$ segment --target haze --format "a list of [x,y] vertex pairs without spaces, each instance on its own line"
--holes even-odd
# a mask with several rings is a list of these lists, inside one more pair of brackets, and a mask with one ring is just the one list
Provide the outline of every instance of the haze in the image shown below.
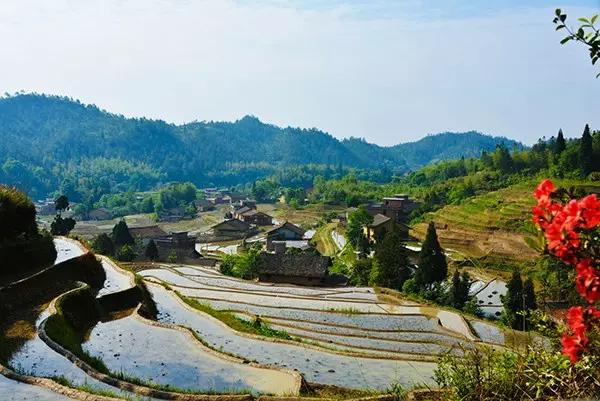
[[483,1],[340,1],[258,1],[56,0],[40,1],[4,0],[0,5],[0,34],[3,39],[0,69],[0,90],[11,93],[22,90],[69,96],[127,116],[142,116],[180,123],[195,120],[237,120],[248,113],[281,126],[317,127],[339,138],[357,136],[385,146],[417,139],[429,133],[473,130],[514,138],[530,144],[542,136],[552,136],[562,127],[567,136],[580,136],[585,122],[598,129],[600,122],[600,79],[594,78],[599,69],[591,67],[586,50],[573,44],[559,45],[562,33],[554,33],[553,10],[558,5],[568,12],[570,20],[600,12],[600,2],[564,0],[558,4],[544,1]]

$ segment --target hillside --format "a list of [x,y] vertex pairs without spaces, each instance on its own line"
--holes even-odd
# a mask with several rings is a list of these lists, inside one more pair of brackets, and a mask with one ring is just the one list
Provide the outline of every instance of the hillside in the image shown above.
[[[427,228],[426,222],[432,221],[436,222],[438,236],[442,245],[453,252],[457,258],[480,259],[481,264],[490,264],[497,268],[504,269],[516,263],[523,263],[531,260],[540,254],[526,243],[526,238],[536,234],[531,223],[531,209],[535,203],[533,191],[539,181],[532,180],[470,198],[457,205],[448,205],[434,212],[424,215],[423,222],[413,226],[413,233],[418,239],[423,239]],[[600,191],[600,185],[578,180],[553,180],[558,187],[583,187],[587,193]]]
[[32,94],[0,98],[0,134],[4,140],[0,143],[0,181],[19,186],[37,198],[59,188],[75,197],[85,197],[86,190],[104,192],[146,189],[167,181],[191,181],[198,185],[232,185],[249,183],[258,178],[274,174],[298,175],[298,171],[284,171],[288,167],[301,166],[305,185],[309,185],[315,175],[331,176],[352,168],[367,171],[387,172],[388,177],[443,159],[477,155],[503,142],[509,147],[521,145],[513,141],[472,132],[463,134],[445,133],[427,137],[419,141],[390,147],[381,147],[359,139],[339,140],[317,129],[283,128],[264,123],[254,117],[247,116],[235,122],[199,122],[177,125],[155,120],[126,118],[67,98]]

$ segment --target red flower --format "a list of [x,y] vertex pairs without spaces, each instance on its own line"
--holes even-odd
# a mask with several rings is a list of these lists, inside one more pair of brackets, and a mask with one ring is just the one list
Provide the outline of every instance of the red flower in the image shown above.
[[563,354],[567,356],[571,361],[573,363],[577,362],[581,356],[589,342],[588,338],[583,334],[579,335],[575,334],[571,336],[564,334],[561,339],[561,341],[563,348]]
[[585,332],[587,328],[586,315],[585,311],[583,307],[579,306],[580,307],[572,307],[568,310],[567,317],[567,322],[574,334],[580,335]]
[[600,300],[600,270],[594,268],[590,259],[587,258],[580,261],[576,266],[577,275],[576,280],[576,288],[579,293],[589,304],[593,304],[599,300]]
[[555,191],[555,187],[551,180],[547,179],[545,179],[540,183],[536,189],[535,188],[534,194],[537,199],[542,199],[540,198],[548,197]]

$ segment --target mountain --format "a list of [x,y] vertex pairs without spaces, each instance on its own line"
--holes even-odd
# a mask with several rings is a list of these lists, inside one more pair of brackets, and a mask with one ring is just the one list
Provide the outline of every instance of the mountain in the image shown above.
[[276,174],[282,177],[302,176],[293,183],[309,183],[316,174],[328,176],[341,173],[350,168],[382,175],[381,171],[392,173],[403,173],[435,161],[464,156],[475,156],[503,141],[509,148],[522,145],[514,141],[473,132],[461,134],[447,133],[429,136],[419,141],[385,148],[354,137],[341,141],[318,129],[283,128],[261,122],[256,117],[248,116],[234,122],[196,122],[180,125],[142,118],[126,118],[68,98],[34,94],[23,94],[0,99],[0,181],[21,187],[37,198],[59,189],[76,197],[95,197],[104,192],[147,189],[167,181],[190,181],[198,185],[232,185],[249,183],[260,177]]

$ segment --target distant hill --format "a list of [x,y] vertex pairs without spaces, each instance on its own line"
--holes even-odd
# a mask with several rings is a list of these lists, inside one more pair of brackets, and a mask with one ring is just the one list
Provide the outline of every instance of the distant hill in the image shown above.
[[259,178],[286,170],[288,174],[302,174],[304,182],[317,174],[329,175],[349,169],[388,171],[392,173],[403,173],[435,161],[452,158],[476,156],[502,142],[510,148],[523,146],[512,140],[470,132],[462,134],[446,133],[426,137],[416,142],[384,147],[353,138],[340,141],[328,134],[317,129],[283,128],[261,122],[255,117],[247,116],[235,122],[199,122],[177,125],[155,120],[126,118],[68,98],[33,94],[26,94],[0,99],[0,181],[16,185],[39,197],[60,187],[65,193],[88,183],[92,191],[97,192],[147,188],[166,181],[191,181],[198,185],[231,185],[247,183]]

